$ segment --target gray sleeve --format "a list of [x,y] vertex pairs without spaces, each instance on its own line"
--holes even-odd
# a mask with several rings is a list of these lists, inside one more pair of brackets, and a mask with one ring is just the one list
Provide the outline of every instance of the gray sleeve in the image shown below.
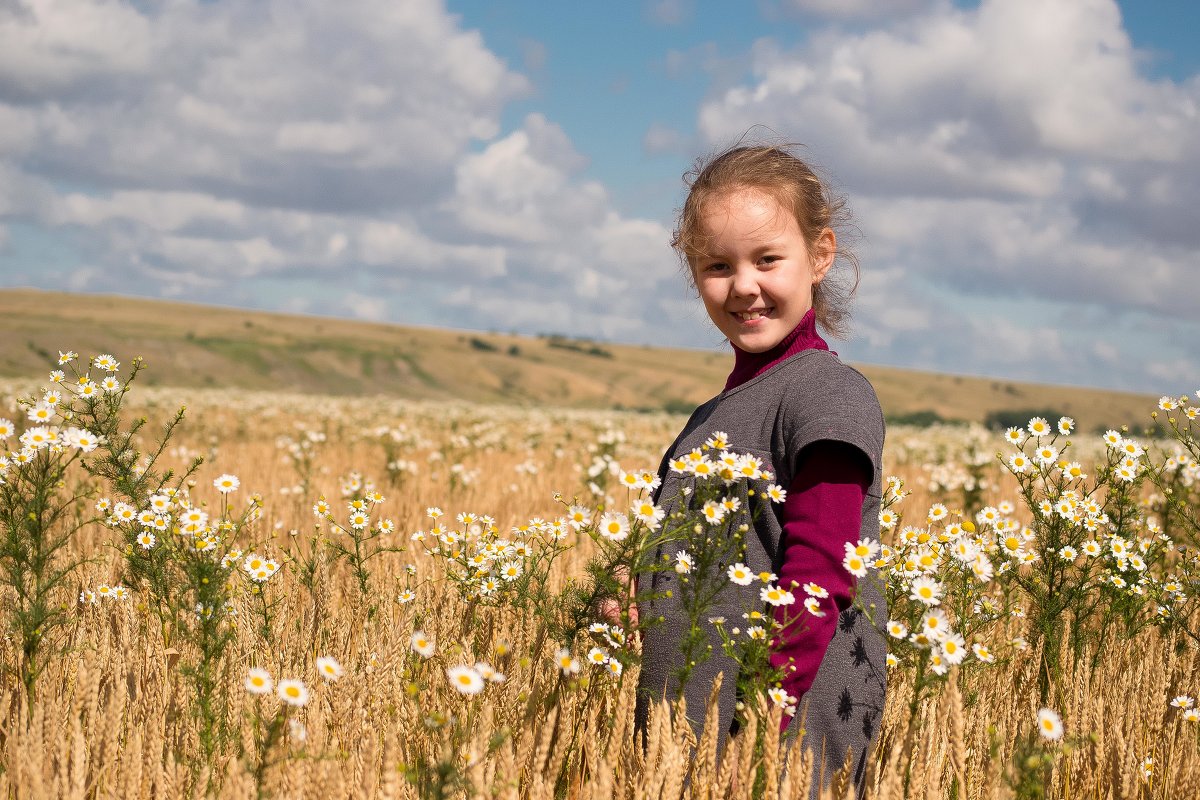
[[[884,438],[884,423],[881,408],[873,387],[861,373],[831,358],[819,367],[808,371],[802,384],[790,391],[784,400],[781,416],[781,433],[789,461],[787,478],[795,474],[798,458],[805,447],[818,441],[827,440],[847,443],[861,451],[870,461],[875,477],[881,473]],[[878,493],[879,487],[873,484],[872,491]]]

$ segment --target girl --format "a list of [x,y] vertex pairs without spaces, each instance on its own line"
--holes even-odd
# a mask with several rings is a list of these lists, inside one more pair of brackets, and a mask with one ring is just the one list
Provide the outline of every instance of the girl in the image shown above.
[[[761,582],[744,587],[731,583],[711,613],[739,624],[747,606],[774,614],[783,625],[771,662],[786,673],[781,688],[798,701],[799,712],[783,719],[785,736],[803,735],[826,779],[849,758],[855,781],[861,785],[868,752],[878,730],[885,695],[885,602],[874,579],[858,581],[842,566],[847,544],[878,540],[884,424],[878,400],[866,377],[837,359],[817,329],[843,334],[858,270],[852,256],[839,248],[836,228],[844,224],[844,206],[803,161],[781,146],[737,146],[696,167],[673,240],[710,318],[734,348],[734,365],[722,392],[696,410],[664,457],[658,498],[669,513],[681,487],[681,476],[666,468],[670,461],[701,447],[718,430],[726,433],[733,452],[754,454],[787,491],[785,501],[758,515],[745,541],[745,565],[796,594],[795,606],[768,607],[760,598]],[[638,719],[644,727],[650,701],[678,695],[679,644],[685,632],[676,592],[664,596],[678,576],[658,571],[649,577],[657,599],[641,603],[637,616],[662,622],[644,629]],[[700,664],[684,688],[688,712],[698,732],[716,673],[724,673],[718,704],[721,730],[734,733],[736,661],[724,656],[715,630],[710,633],[714,656]],[[817,600],[824,615],[796,614],[810,581],[829,594]],[[849,267],[849,280],[837,275],[842,265]]]

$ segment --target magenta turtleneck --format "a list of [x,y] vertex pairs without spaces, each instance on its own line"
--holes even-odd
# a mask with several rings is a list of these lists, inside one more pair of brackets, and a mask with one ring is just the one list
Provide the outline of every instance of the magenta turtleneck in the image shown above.
[[[813,683],[821,661],[837,628],[838,614],[852,604],[855,579],[843,566],[844,544],[858,540],[864,496],[871,483],[872,472],[867,457],[855,447],[838,441],[819,441],[802,450],[784,502],[781,549],[783,559],[778,575],[779,585],[794,592],[795,605],[775,607],[775,619],[784,627],[778,644],[771,655],[771,664],[786,671],[781,688],[801,700]],[[830,350],[816,329],[814,312],[811,308],[793,331],[776,346],[762,353],[749,353],[734,346],[735,362],[724,391],[737,387],[800,352],[811,349]],[[807,596],[801,587],[808,582],[816,583],[830,593],[819,605],[826,615],[818,618],[806,612],[802,604]],[[786,729],[789,718],[784,716],[780,729]]]
[[760,353],[750,353],[733,345],[735,360],[733,369],[728,377],[724,390],[727,391],[744,383],[799,352],[810,349],[829,350],[828,345],[816,330],[815,313],[810,307],[794,330],[771,349]]

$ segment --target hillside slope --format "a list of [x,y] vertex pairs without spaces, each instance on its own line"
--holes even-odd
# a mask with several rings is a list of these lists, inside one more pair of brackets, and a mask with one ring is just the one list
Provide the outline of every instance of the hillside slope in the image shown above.
[[[143,376],[147,384],[291,391],[327,394],[381,394],[413,398],[562,406],[684,410],[713,395],[722,385],[732,360],[728,352],[657,348],[575,340],[413,327],[130,298],[10,289],[0,291],[0,377],[35,377],[46,373],[60,349],[73,349],[85,355],[109,351],[124,361],[142,355],[151,368]],[[1016,409],[1049,409],[1074,416],[1089,430],[1099,425],[1144,424],[1153,402],[1152,397],[1094,389],[1049,386],[859,364],[872,382],[889,417],[929,410],[947,419],[982,420],[990,411]]]

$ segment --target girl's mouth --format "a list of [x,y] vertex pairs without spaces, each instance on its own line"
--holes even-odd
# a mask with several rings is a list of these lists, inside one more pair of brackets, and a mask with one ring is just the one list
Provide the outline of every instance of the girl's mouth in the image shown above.
[[761,318],[769,317],[774,308],[763,308],[761,309],[756,309],[740,312],[733,312],[734,315],[744,322],[750,322],[755,321]]

